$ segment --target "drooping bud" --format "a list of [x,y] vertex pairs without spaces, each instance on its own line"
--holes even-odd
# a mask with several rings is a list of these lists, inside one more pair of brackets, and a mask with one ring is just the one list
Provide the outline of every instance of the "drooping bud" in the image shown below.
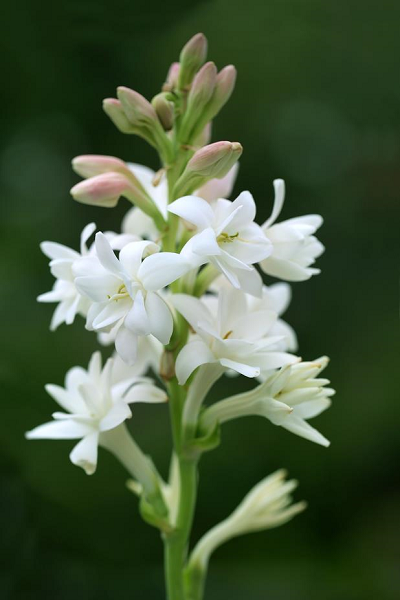
[[152,98],[152,104],[163,127],[167,131],[172,130],[174,119],[174,103],[168,99],[168,93],[161,93]]
[[113,172],[120,172],[126,174],[130,174],[129,169],[124,161],[115,157],[99,155],[82,155],[75,157],[72,161],[72,168],[77,174],[85,178],[90,178],[104,173]]
[[[126,167],[127,172],[118,172],[114,171],[106,172],[91,177],[75,185],[70,191],[74,199],[81,203],[86,204],[104,207],[115,207],[121,196],[125,197],[137,206],[154,220],[158,228],[162,229],[165,224],[164,220],[156,205],[135,176]],[[114,159],[124,165],[124,162]]]
[[166,92],[173,91],[178,85],[179,74],[180,70],[180,66],[179,62],[172,63],[168,72],[166,81],[162,87],[162,91]]
[[180,53],[180,64],[178,84],[180,89],[184,89],[189,85],[190,85],[197,71],[203,64],[207,55],[207,46],[208,46],[206,37],[202,33],[198,33],[189,40]]
[[188,163],[183,173],[177,183],[174,192],[175,196],[178,197],[192,192],[202,186],[209,180],[215,178],[220,179],[226,175],[241,156],[243,149],[240,143],[236,142],[221,141],[209,145],[202,148],[195,153]]
[[120,173],[110,172],[92,177],[75,185],[70,191],[74,199],[84,204],[106,207],[115,207],[120,197],[127,194],[130,186],[130,184],[126,176]]
[[216,83],[217,71],[215,64],[212,62],[207,62],[200,70],[195,77],[187,99],[187,105],[180,131],[180,140],[184,143],[189,142],[191,131],[201,117],[207,104],[213,95]]
[[139,132],[132,125],[129,121],[123,109],[120,101],[116,99],[112,98],[108,98],[103,101],[103,109],[117,128],[123,133],[128,134],[136,134]]

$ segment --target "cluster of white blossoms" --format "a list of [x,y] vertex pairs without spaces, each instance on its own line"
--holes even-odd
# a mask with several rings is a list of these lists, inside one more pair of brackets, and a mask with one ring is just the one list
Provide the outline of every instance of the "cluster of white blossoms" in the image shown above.
[[[190,590],[190,598],[201,598],[202,584],[193,584],[205,570],[210,553],[223,541],[246,531],[271,527],[285,522],[304,507],[303,503],[290,506],[289,492],[296,486],[279,472],[260,483],[233,514],[198,543],[191,559],[185,559],[191,516],[187,506],[194,503],[195,471],[201,454],[219,444],[219,429],[224,422],[248,415],[259,415],[291,432],[325,446],[330,443],[306,421],[328,408],[333,390],[326,387],[328,380],[315,378],[327,364],[326,358],[304,363],[297,356],[297,339],[294,330],[281,318],[292,298],[289,282],[306,280],[320,271],[312,265],[325,248],[314,235],[322,223],[320,215],[308,215],[277,222],[283,206],[285,191],[283,179],[274,180],[275,196],[271,215],[265,223],[256,223],[256,204],[249,190],[230,200],[243,147],[236,142],[209,143],[210,123],[231,95],[237,73],[232,65],[218,72],[213,62],[205,63],[206,39],[199,33],[184,47],[179,62],[172,65],[162,91],[150,103],[137,92],[120,86],[116,99],[105,99],[103,108],[121,132],[139,135],[159,151],[162,167],[157,171],[110,156],[86,155],[73,159],[73,170],[85,179],[71,189],[73,198],[82,203],[113,208],[123,196],[133,204],[124,217],[120,232],[98,231],[94,222],[83,229],[79,251],[54,242],[42,242],[41,249],[50,260],[50,269],[55,281],[52,291],[40,295],[38,301],[56,303],[50,329],[72,323],[78,314],[86,320],[86,329],[97,334],[100,345],[114,345],[113,355],[102,369],[100,352],[93,354],[87,371],[77,366],[68,371],[64,387],[49,384],[45,389],[65,412],[54,412],[53,421],[29,431],[27,438],[78,439],[69,459],[91,475],[96,469],[99,445],[114,453],[135,479],[131,486],[141,497],[142,517],[164,531],[171,572],[167,572],[167,588],[170,600],[185,600],[185,584]],[[174,447],[170,481],[163,480],[150,458],[144,455],[125,426],[134,402],[161,403],[169,401]],[[206,394],[220,377],[238,375],[258,380],[251,390],[205,407]],[[282,281],[267,285],[263,283],[262,272]]]

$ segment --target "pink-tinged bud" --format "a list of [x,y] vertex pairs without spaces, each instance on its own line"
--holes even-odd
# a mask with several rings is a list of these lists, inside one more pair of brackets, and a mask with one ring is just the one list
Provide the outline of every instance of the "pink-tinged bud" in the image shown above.
[[117,88],[117,94],[127,118],[133,126],[140,127],[142,126],[151,128],[158,121],[156,113],[154,109],[148,101],[139,93],[126,87],[121,86]]
[[236,142],[221,141],[204,147],[197,151],[189,161],[183,173],[176,184],[174,195],[179,196],[190,193],[204,185],[209,180],[215,178],[219,179],[224,177],[231,169],[241,155],[243,149],[240,143]]
[[108,98],[103,101],[103,109],[109,117],[114,124],[122,133],[131,134],[137,133],[136,129],[132,125],[129,121],[123,109],[120,101],[116,99],[112,98]]
[[211,122],[204,127],[198,136],[194,139],[193,140],[193,145],[200,148],[210,143],[212,132],[212,126]]
[[167,131],[171,130],[173,126],[174,118],[174,103],[167,98],[172,94],[165,93],[161,93],[152,98],[152,104],[163,127]]
[[198,33],[189,40],[182,50],[180,54],[179,88],[184,89],[191,83],[195,74],[205,61],[207,54],[207,47],[208,45],[206,37],[202,33]]
[[215,64],[212,62],[207,62],[196,75],[187,99],[187,105],[180,129],[180,139],[183,143],[187,143],[192,140],[191,133],[196,125],[202,118],[204,111],[214,92],[216,83],[217,71]]
[[219,72],[216,78],[216,83],[214,92],[208,107],[206,112],[211,111],[212,115],[209,120],[215,116],[229,99],[233,91],[235,86],[237,73],[236,68],[232,65],[228,65]]
[[166,81],[163,86],[162,91],[171,91],[178,87],[178,82],[179,76],[180,66],[179,62],[172,63],[168,72]]
[[72,161],[72,167],[75,172],[82,177],[87,178],[93,177],[104,173],[113,172],[120,172],[128,175],[130,172],[125,162],[115,157],[98,155],[82,155],[75,157]]
[[72,188],[70,192],[74,199],[84,204],[106,207],[115,207],[120,197],[126,194],[130,187],[130,183],[126,176],[120,173],[112,172],[95,176],[79,183]]
[[203,176],[209,178],[223,178],[237,161],[242,153],[243,148],[240,143],[236,142],[221,141],[206,146],[197,151],[187,164],[186,170]]

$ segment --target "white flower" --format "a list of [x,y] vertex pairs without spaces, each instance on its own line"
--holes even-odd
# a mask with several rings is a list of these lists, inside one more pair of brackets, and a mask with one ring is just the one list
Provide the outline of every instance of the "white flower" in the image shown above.
[[194,370],[202,364],[218,362],[224,367],[250,377],[258,377],[260,372],[278,368],[297,359],[292,355],[271,349],[282,337],[270,336],[270,330],[277,322],[277,314],[270,310],[258,310],[251,312],[247,306],[246,295],[240,291],[231,289],[221,289],[218,300],[218,310],[211,312],[206,304],[196,298],[182,294],[176,294],[171,297],[171,302],[188,322],[197,335],[181,350],[176,362],[176,372],[179,382],[183,384]]
[[[96,228],[95,223],[90,223],[82,230],[80,241],[80,252],[58,243],[46,241],[42,242],[40,246],[43,253],[51,259],[49,263],[52,275],[56,278],[52,291],[39,295],[37,301],[48,303],[59,302],[53,314],[50,327],[52,331],[64,322],[68,325],[72,324],[77,314],[86,317],[90,302],[87,297],[81,295],[74,284],[75,268],[81,259],[94,254],[94,244],[89,249],[86,244]],[[129,234],[117,234],[113,232],[106,232],[105,235],[114,249],[120,249],[126,244],[138,238]]]
[[80,292],[90,298],[93,303],[90,307],[87,317],[87,328],[91,330],[109,332],[118,327],[115,342],[117,353],[128,363],[133,365],[137,354],[138,336],[154,335],[162,344],[168,344],[173,330],[173,320],[169,307],[157,292],[181,276],[187,269],[187,264],[179,254],[164,252],[157,254],[159,247],[150,241],[140,241],[127,244],[120,252],[118,260],[104,234],[98,233],[95,240],[97,256],[81,264],[76,274],[75,285]]
[[77,314],[86,316],[90,303],[87,298],[81,296],[75,286],[74,282],[73,265],[83,256],[88,255],[87,241],[96,229],[95,223],[90,223],[82,231],[80,242],[80,253],[59,243],[46,241],[42,242],[40,246],[42,251],[50,259],[50,267],[52,275],[56,278],[52,291],[39,295],[37,299],[40,302],[44,302],[48,303],[57,302],[58,304],[53,314],[50,327],[51,330],[55,330],[61,323],[72,324]]
[[87,474],[92,474],[96,471],[98,446],[102,444],[102,437],[105,433],[117,427],[132,415],[128,405],[137,402],[157,403],[166,401],[166,395],[162,390],[154,386],[150,379],[133,377],[126,372],[122,378],[118,376],[118,361],[113,359],[108,360],[102,370],[101,366],[101,356],[98,351],[92,355],[87,371],[80,367],[73,367],[66,375],[64,388],[50,383],[45,389],[66,412],[57,412],[53,414],[53,421],[37,427],[25,435],[29,439],[81,439],[70,454],[71,461],[84,469]]
[[[139,181],[146,191],[154,201],[164,218],[167,218],[168,192],[168,186],[167,179],[164,175],[154,186],[154,183],[157,179],[157,174],[149,168],[138,164],[128,163],[129,168]],[[160,234],[152,219],[139,208],[135,206],[128,210],[122,222],[122,232],[129,234],[133,234],[154,241],[158,241]],[[238,163],[235,164],[225,177],[221,179],[212,179],[193,194],[210,202],[221,198],[229,197],[237,175],[238,167]]]
[[287,474],[285,470],[281,469],[262,480],[248,493],[239,505],[229,517],[208,531],[195,547],[190,558],[188,570],[200,570],[204,571],[207,567],[211,554],[220,546],[228,540],[245,533],[273,528],[284,524],[306,508],[306,502],[292,503],[291,493],[298,485],[296,480],[285,481]]
[[[281,282],[269,286],[263,285],[261,299],[246,293],[246,301],[249,312],[260,311],[266,310],[275,312],[280,317],[287,309],[290,303],[292,294],[289,284]],[[298,350],[298,345],[296,333],[288,323],[279,318],[269,331],[269,335],[276,336],[280,338],[275,347],[280,350],[294,352]],[[214,292],[218,294],[222,287],[226,288],[228,284],[226,279],[219,277],[210,287],[210,291]],[[207,296],[202,298],[209,306],[211,298]]]
[[312,362],[300,362],[286,366],[266,379],[261,385],[251,391],[231,397],[215,404],[202,415],[201,427],[207,429],[214,426],[216,422],[221,423],[244,416],[257,415],[265,417],[274,424],[280,426],[297,435],[324,446],[329,446],[330,442],[306,421],[317,416],[331,405],[330,396],[334,395],[334,389],[324,387],[329,384],[329,380],[315,377],[328,365],[328,357],[323,357]]
[[272,254],[260,262],[261,269],[269,275],[290,281],[301,281],[309,279],[313,275],[317,274],[321,271],[310,266],[324,252],[324,247],[318,239],[313,235],[322,224],[323,220],[320,215],[306,215],[274,224],[280,213],[284,202],[285,188],[283,179],[274,180],[275,195],[274,206],[271,216],[264,224],[262,228],[267,238],[271,243],[273,248]]
[[242,192],[234,202],[222,198],[210,203],[196,196],[187,196],[179,199],[169,205],[168,210],[196,227],[197,233],[186,243],[181,253],[196,267],[209,262],[228,279],[235,288],[241,288],[245,291],[257,296],[261,295],[262,280],[259,274],[252,265],[266,258],[272,251],[272,245],[263,233],[261,229],[254,221],[256,210],[253,198],[249,192]]

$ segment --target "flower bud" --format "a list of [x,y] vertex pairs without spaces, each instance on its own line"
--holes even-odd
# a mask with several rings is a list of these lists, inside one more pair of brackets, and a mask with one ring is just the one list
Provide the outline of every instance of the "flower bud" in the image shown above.
[[166,81],[163,86],[162,91],[166,92],[174,90],[178,85],[178,80],[179,76],[180,66],[179,62],[172,63],[168,72]]
[[216,83],[213,95],[207,107],[207,111],[208,120],[214,118],[229,99],[235,86],[237,71],[233,65],[228,65],[219,72],[216,78]]
[[108,98],[103,101],[103,109],[117,128],[123,133],[128,134],[133,134],[138,132],[132,125],[129,121],[123,109],[120,101],[116,99],[112,98]]
[[165,134],[154,108],[143,96],[135,91],[120,85],[117,89],[117,94],[127,118],[137,134],[144,138],[148,143],[160,151],[165,161],[170,158],[171,146],[171,142]]
[[187,105],[180,131],[180,138],[182,142],[189,142],[192,129],[201,118],[205,108],[212,96],[216,85],[217,70],[214,62],[207,62],[200,70],[195,77],[187,99]]
[[97,175],[79,183],[72,188],[70,192],[74,199],[84,204],[94,205],[106,207],[115,207],[121,195],[125,195],[130,187],[130,183],[126,176],[120,173],[110,172]]
[[210,179],[216,178],[218,179],[223,178],[230,170],[240,157],[243,149],[240,143],[236,142],[221,141],[209,145],[202,148],[195,153],[188,163],[184,172],[178,180],[174,194],[178,197],[191,192],[205,184]]
[[207,52],[207,40],[203,33],[198,33],[189,40],[180,53],[180,64],[178,85],[180,89],[183,89],[190,85],[194,76],[198,70],[203,64],[206,58]]
[[137,179],[126,166],[126,172],[104,172],[89,178],[79,183],[72,188],[70,192],[74,199],[81,203],[105,207],[114,207],[118,202],[120,197],[123,196],[138,206],[141,210],[154,219],[158,228],[161,229],[165,224],[164,220],[156,205]]
[[164,93],[160,93],[152,99],[152,104],[162,125],[164,130],[168,131],[173,128],[174,116],[174,103],[168,100],[168,94]]
[[98,155],[82,155],[75,157],[72,161],[72,167],[75,172],[84,178],[90,178],[104,173],[113,172],[119,172],[127,174],[131,174],[125,162],[115,157]]
[[212,125],[211,123],[207,123],[207,124],[202,130],[197,137],[193,139],[193,145],[200,148],[210,143],[211,139],[212,131]]

